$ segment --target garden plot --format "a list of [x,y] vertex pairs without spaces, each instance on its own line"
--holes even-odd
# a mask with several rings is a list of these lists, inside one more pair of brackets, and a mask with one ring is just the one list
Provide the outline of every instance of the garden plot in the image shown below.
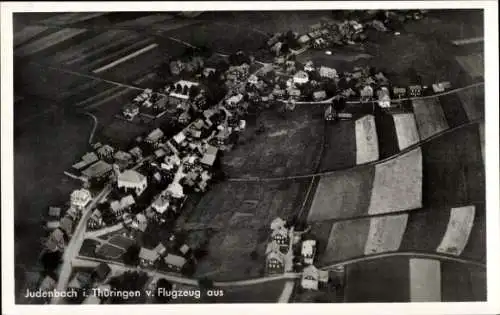
[[466,246],[473,226],[475,213],[475,206],[466,206],[464,207],[452,208],[446,232],[440,244],[437,248],[436,252],[460,256]]
[[337,172],[333,175],[321,177],[311,206],[308,218],[309,222],[333,219],[354,217],[366,215],[368,208],[374,175],[374,168],[371,166],[364,166],[353,170],[343,171]]
[[408,113],[404,113],[400,114],[394,114],[393,118],[396,130],[397,137],[399,149],[402,150],[406,148],[419,142],[420,140],[414,114]]
[[410,287],[410,302],[441,302],[441,265],[439,260],[425,259],[411,258],[409,261]]
[[362,164],[378,160],[379,156],[378,140],[377,133],[374,116],[368,115],[357,120],[355,124],[356,144],[356,164]]
[[340,261],[363,256],[370,228],[370,219],[366,218],[361,219],[344,221],[334,223],[331,229],[330,234],[325,252],[320,258],[321,265],[328,265]]
[[422,205],[422,153],[420,147],[395,159],[376,165],[373,185],[368,212],[371,215],[420,208]]
[[399,214],[401,215],[389,216],[375,217],[370,220],[370,226],[367,240],[365,245],[364,254],[367,255],[396,251],[399,249],[406,227],[408,219],[408,214]]
[[447,121],[442,108],[438,102],[437,98],[429,98],[425,99],[416,99],[412,101],[414,111],[419,133],[420,135],[420,139],[424,140],[432,136],[449,128]]

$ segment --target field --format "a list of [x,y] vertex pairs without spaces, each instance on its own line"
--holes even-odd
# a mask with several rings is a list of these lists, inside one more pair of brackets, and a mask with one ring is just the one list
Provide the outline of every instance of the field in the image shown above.
[[258,257],[263,257],[266,243],[270,232],[269,225],[273,219],[279,216],[284,219],[290,218],[299,212],[309,183],[306,179],[292,182],[260,183],[248,183],[228,182],[215,185],[212,190],[206,193],[197,204],[188,204],[178,222],[178,228],[191,231],[204,230],[211,231],[208,247],[208,256],[204,257],[197,267],[197,276],[209,276],[219,280],[226,280],[256,277],[260,275],[263,264],[262,258],[252,259],[250,254],[256,250]]
[[406,227],[408,219],[408,214],[402,214],[378,217],[371,218],[367,240],[365,246],[364,255],[366,255],[396,251],[399,249]]
[[[323,107],[318,105],[298,106],[294,112],[287,112],[285,116],[274,111],[266,111],[261,114],[256,124],[249,124],[239,140],[245,142],[238,145],[231,151],[223,154],[222,161],[224,170],[231,177],[261,176],[265,177],[304,174],[308,174],[316,170],[322,147],[324,129],[323,116]],[[262,123],[266,131],[258,135],[256,131]]]
[[415,258],[409,260],[410,294],[410,302],[441,302],[441,265],[440,261],[429,259],[421,259]]
[[480,86],[480,87],[468,89],[460,91],[457,95],[459,98],[469,120],[474,120],[482,118],[484,119],[485,112],[484,91],[484,86]]
[[340,171],[328,176],[322,176],[315,193],[311,207],[309,211],[308,221],[320,221],[334,219],[355,217],[365,215],[368,209],[374,176],[375,171],[372,166],[365,166],[352,170]]
[[441,106],[437,99],[433,98],[422,100],[412,100],[416,120],[420,136],[420,139],[424,140],[446,129],[448,129],[448,125]]
[[355,123],[356,145],[356,164],[362,164],[378,160],[379,156],[378,139],[374,116],[369,115],[359,119]]
[[422,154],[419,147],[394,159],[375,165],[375,172],[368,213],[372,215],[397,211],[413,209],[421,207],[422,201]]
[[419,142],[420,140],[414,115],[410,113],[406,113],[404,114],[394,114],[393,118],[395,126],[399,149],[402,150],[406,148]]
[[340,121],[333,124],[327,124],[325,128],[325,143],[321,160],[320,171],[328,171],[346,168],[356,165],[356,142],[355,125],[354,121]]
[[472,301],[486,301],[487,296],[486,283],[486,274],[485,269],[474,266],[451,262],[441,262],[441,273],[442,301],[445,302]]
[[97,256],[101,256],[107,259],[117,259],[123,255],[125,251],[121,248],[107,244],[103,244],[103,245],[97,248],[96,254]]

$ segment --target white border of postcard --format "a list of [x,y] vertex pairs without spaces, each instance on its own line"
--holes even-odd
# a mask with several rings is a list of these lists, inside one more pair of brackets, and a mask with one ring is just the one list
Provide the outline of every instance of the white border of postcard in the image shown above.
[[[362,1],[356,2],[340,1],[256,2],[205,2],[9,2],[1,2],[1,82],[1,124],[2,214],[2,314],[83,314],[93,311],[100,313],[111,311],[118,314],[135,314],[139,313],[158,314],[166,311],[187,314],[198,312],[216,312],[220,314],[241,314],[270,313],[303,314],[312,313],[359,314],[364,313],[381,314],[500,314],[500,277],[499,190],[499,150],[498,45],[498,3],[494,1]],[[488,301],[469,303],[404,303],[320,304],[279,304],[173,305],[98,305],[92,306],[14,305],[13,214],[13,85],[12,79],[13,43],[12,12],[115,11],[194,11],[229,10],[297,10],[342,9],[404,9],[458,8],[476,8],[485,10],[485,47],[486,125],[486,174],[488,219],[487,224],[487,286]]]

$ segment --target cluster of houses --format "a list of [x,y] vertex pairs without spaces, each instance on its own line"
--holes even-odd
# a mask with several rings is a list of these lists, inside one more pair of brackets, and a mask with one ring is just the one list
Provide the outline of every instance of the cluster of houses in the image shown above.
[[46,224],[46,228],[50,231],[50,233],[45,242],[45,250],[52,252],[63,251],[67,242],[71,236],[75,226],[81,216],[83,209],[91,202],[92,198],[91,194],[88,190],[81,188],[83,189],[74,190],[70,196],[70,207],[63,216],[61,207],[49,207],[49,212],[48,214],[49,218]]
[[149,268],[157,266],[159,264],[169,272],[179,273],[182,272],[187,264],[194,261],[193,250],[186,244],[178,244],[178,243],[174,234],[171,235],[166,244],[160,242],[155,248],[151,249],[141,247],[139,254],[139,263],[142,268]]
[[[303,231],[295,231],[294,227],[287,227],[286,221],[278,217],[271,222],[270,227],[271,231],[270,240],[266,247],[265,256],[266,257],[265,268],[267,274],[276,274],[292,272],[298,269],[302,270],[301,286],[305,289],[318,290],[320,283],[324,283],[328,282],[328,271],[321,270],[314,266],[315,259],[317,251],[317,241],[303,236]],[[293,257],[297,250],[301,255],[298,257]]]

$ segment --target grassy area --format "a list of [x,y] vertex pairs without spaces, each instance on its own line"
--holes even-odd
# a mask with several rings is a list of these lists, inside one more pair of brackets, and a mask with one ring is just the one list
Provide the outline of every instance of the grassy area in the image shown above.
[[441,262],[441,269],[442,302],[447,302],[486,301],[487,297],[486,278],[486,270],[475,266],[462,264],[454,262]]
[[325,143],[321,157],[320,171],[326,171],[347,168],[356,165],[356,149],[355,126],[354,121],[339,121],[338,123],[328,124],[326,125],[325,134]]
[[[197,268],[197,275],[206,275],[220,280],[239,279],[260,276],[264,263],[264,251],[270,231],[269,226],[272,220],[278,216],[285,219],[294,216],[300,210],[309,182],[305,180],[290,182],[281,182],[264,184],[260,183],[245,183],[231,182],[218,184],[205,194],[197,204],[187,204],[179,220],[179,228],[187,230],[195,230],[212,229],[208,246],[208,255],[202,259]],[[257,259],[251,259],[252,251],[257,251]]]
[[[276,176],[284,176],[302,174],[308,174],[316,170],[320,152],[322,147],[324,127],[322,113],[323,107],[318,105],[311,106],[298,106],[294,111],[280,114],[275,111],[265,111],[260,115],[256,124],[249,124],[244,132],[240,137],[240,142],[232,151],[225,153],[222,158],[223,167],[230,177],[253,176],[261,176],[265,177]],[[260,133],[256,132],[260,125],[264,125],[264,131]]]

